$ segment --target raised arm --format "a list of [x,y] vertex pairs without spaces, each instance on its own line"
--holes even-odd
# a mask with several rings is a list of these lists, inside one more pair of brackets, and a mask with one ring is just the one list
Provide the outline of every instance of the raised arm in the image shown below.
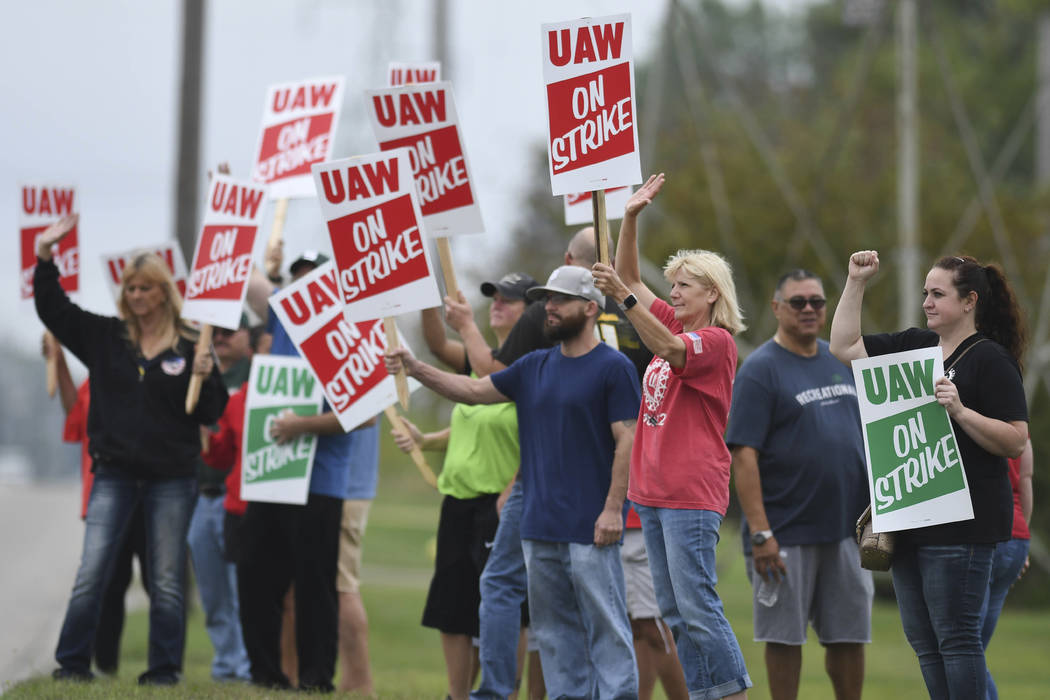
[[627,491],[630,457],[634,438],[636,419],[613,422],[611,428],[615,444],[615,448],[611,470],[611,481],[603,509],[595,523],[594,544],[599,547],[613,544],[619,541],[623,530],[623,517],[622,510]]
[[423,385],[450,400],[471,405],[501,403],[511,400],[497,390],[488,376],[478,379],[442,371],[414,358],[406,348],[401,347],[386,351],[385,361],[388,372],[393,375],[404,369],[408,375],[420,381]]
[[639,214],[655,197],[663,186],[665,179],[664,173],[649,177],[645,184],[632,194],[626,205],[616,249],[615,266],[622,280],[638,300],[639,305],[647,309],[651,306],[656,297],[641,279],[637,238],[637,219]]
[[442,362],[458,373],[462,373],[466,368],[466,351],[462,343],[449,339],[446,335],[439,308],[435,307],[422,310],[421,314],[422,328],[425,342],[432,353]]
[[833,317],[830,334],[830,351],[842,362],[848,364],[853,360],[868,357],[861,333],[861,313],[864,291],[868,280],[877,273],[879,266],[878,252],[873,250],[855,252],[850,256],[848,277]]
[[[683,369],[686,361],[686,347],[682,339],[673,334],[665,325],[650,312],[648,305],[644,306],[639,296],[639,301],[624,312],[627,318],[638,333],[645,346],[654,354],[664,359],[675,369]],[[631,291],[615,269],[597,262],[592,268],[592,275],[598,290],[621,304]]]
[[477,325],[474,318],[473,311],[460,290],[457,301],[448,296],[445,297],[446,322],[461,338],[471,368],[478,377],[483,377],[505,368],[503,364],[494,359],[492,349],[488,344]]

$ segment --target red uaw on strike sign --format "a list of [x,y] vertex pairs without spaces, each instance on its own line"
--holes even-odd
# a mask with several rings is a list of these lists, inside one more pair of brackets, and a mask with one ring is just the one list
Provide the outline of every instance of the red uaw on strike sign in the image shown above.
[[426,62],[390,62],[388,68],[388,77],[387,86],[392,87],[411,84],[433,83],[441,80],[440,62],[434,61]]
[[484,226],[470,176],[470,169],[459,127],[454,98],[450,81],[430,84],[366,91],[367,109],[380,150],[386,151],[398,148],[407,148],[424,221],[425,232],[430,238],[484,232]]
[[187,282],[187,270],[182,252],[175,243],[169,242],[161,244],[141,247],[121,253],[101,256],[105,277],[109,286],[115,302],[119,301],[122,283],[123,272],[128,263],[138,255],[144,252],[154,252],[165,262],[174,279],[178,291],[185,299]]
[[[321,382],[326,399],[345,431],[349,431],[398,401],[394,378],[386,371],[383,358],[387,343],[381,320],[370,320],[354,323],[344,317],[334,262],[327,262],[270,297],[269,303],[283,327]],[[409,390],[419,388],[419,383],[409,378]]]
[[631,57],[631,25],[629,13],[542,25],[542,56],[548,118],[548,151],[552,188],[554,196],[635,184],[642,182],[639,155],[633,68]]
[[[565,222],[568,226],[593,223],[592,192],[583,192],[564,195],[564,202]],[[606,189],[606,216],[608,220],[622,219],[627,202],[633,192],[633,188],[625,186]]]
[[311,197],[315,195],[311,170],[312,164],[330,160],[343,99],[343,76],[335,76],[274,85],[268,88],[252,176],[255,182],[269,184],[269,194],[272,198]]
[[211,180],[202,228],[196,246],[189,276],[182,313],[183,318],[235,330],[239,325],[242,307],[252,266],[252,254],[256,233],[262,217],[266,187],[220,175],[215,175]]
[[339,286],[347,319],[354,321],[370,320],[441,305],[434,270],[421,226],[423,219],[417,200],[408,149],[390,151],[315,165],[313,169],[322,213],[329,230]]
[[[24,185],[20,188],[19,218],[21,261],[20,287],[22,299],[33,298],[33,277],[36,265],[36,239],[45,229],[62,217],[77,211],[75,204],[75,190],[72,186]],[[75,225],[70,233],[53,248],[53,260],[59,269],[61,286],[67,293],[77,291],[79,283],[79,258],[78,231]]]

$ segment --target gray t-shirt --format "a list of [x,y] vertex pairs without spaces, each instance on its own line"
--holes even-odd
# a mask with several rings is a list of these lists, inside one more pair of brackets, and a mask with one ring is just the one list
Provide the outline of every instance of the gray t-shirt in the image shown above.
[[[780,545],[818,544],[837,541],[853,534],[857,518],[869,500],[859,409],[851,370],[831,354],[825,341],[818,339],[818,354],[807,358],[784,349],[770,339],[752,353],[741,366],[735,381],[726,439],[728,446],[748,446],[759,451],[759,468],[764,505],[770,525]],[[745,522],[744,550],[750,553],[750,540]]]

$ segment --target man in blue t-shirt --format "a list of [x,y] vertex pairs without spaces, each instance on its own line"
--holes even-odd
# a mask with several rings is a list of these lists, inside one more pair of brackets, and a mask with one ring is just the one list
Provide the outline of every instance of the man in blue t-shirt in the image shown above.
[[622,532],[629,460],[640,397],[634,366],[623,355],[597,340],[593,327],[605,304],[587,269],[566,265],[554,270],[545,286],[529,289],[527,297],[546,303],[545,335],[559,345],[527,354],[505,369],[481,379],[447,373],[418,361],[402,348],[387,353],[387,369],[394,374],[403,367],[408,374],[450,400],[468,404],[514,401],[517,407],[524,503],[521,524],[522,545],[526,557],[531,624],[539,645],[549,697],[637,698],[638,682],[631,633],[627,615],[619,545]]
[[773,338],[754,351],[743,363],[736,376],[726,441],[731,449],[737,494],[745,517],[744,547],[754,591],[753,612],[755,641],[764,641],[767,672],[774,697],[796,698],[807,624],[810,620],[826,653],[826,667],[837,698],[859,700],[863,683],[864,644],[869,642],[873,586],[870,572],[862,570],[854,537],[855,521],[869,500],[859,410],[851,370],[831,355],[826,342],[817,338],[825,323],[826,301],[820,279],[806,270],[793,270],[780,279],[771,306],[779,325]]
[[[319,415],[303,416],[288,412],[271,421],[271,434],[278,443],[288,442],[304,434],[318,435],[306,506],[278,503],[250,502],[241,528],[245,549],[238,570],[242,624],[254,684],[287,689],[291,683],[282,668],[280,643],[282,619],[281,604],[289,586],[294,584],[295,614],[296,640],[298,663],[298,687],[302,690],[332,691],[338,640],[339,602],[337,579],[344,500],[351,494],[357,499],[374,497],[378,461],[372,457],[358,465],[358,480],[351,483],[352,455],[358,435],[345,432],[326,401]],[[299,356],[294,344],[271,310],[266,330],[268,335],[259,346],[275,355]],[[289,271],[294,282],[328,260],[324,255],[308,250],[291,263]],[[367,512],[357,511],[355,521],[362,530]],[[365,675],[362,690],[371,692],[371,678]],[[362,432],[375,424],[373,419],[359,427]],[[374,435],[359,438],[376,440]],[[367,646],[362,651],[367,660]]]

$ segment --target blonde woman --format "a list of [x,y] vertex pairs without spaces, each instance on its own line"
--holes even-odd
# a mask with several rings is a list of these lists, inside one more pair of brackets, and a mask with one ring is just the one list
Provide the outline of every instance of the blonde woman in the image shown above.
[[598,289],[619,303],[653,357],[643,379],[643,398],[632,452],[628,496],[640,516],[661,617],[672,628],[690,696],[743,698],[751,684],[740,649],[716,591],[715,551],[719,528],[729,501],[730,455],[722,437],[726,427],[738,354],[733,336],[745,329],[738,306],[730,267],[722,257],[709,251],[684,250],[671,257],[663,272],[672,285],[669,303],[658,299],[642,281],[638,264],[637,217],[663,187],[664,174],[654,175],[627,201],[616,254],[616,269],[599,263],[592,269]]
[[[210,353],[195,353],[193,333],[180,323],[181,299],[165,263],[153,253],[138,254],[124,270],[117,318],[91,314],[71,302],[60,287],[51,249],[77,222],[74,214],[49,227],[39,238],[34,283],[35,309],[46,327],[89,368],[91,400],[88,421],[89,450],[94,461],[95,478],[88,507],[82,557],[56,651],[56,680],[91,680],[90,659],[103,594],[136,502],[144,508],[150,603],[148,670],[139,677],[140,684],[176,684],[182,666],[186,537],[196,495],[196,464],[200,451],[199,425],[216,421],[224,410],[228,395]],[[205,376],[197,409],[188,416],[183,406],[191,374]]]

